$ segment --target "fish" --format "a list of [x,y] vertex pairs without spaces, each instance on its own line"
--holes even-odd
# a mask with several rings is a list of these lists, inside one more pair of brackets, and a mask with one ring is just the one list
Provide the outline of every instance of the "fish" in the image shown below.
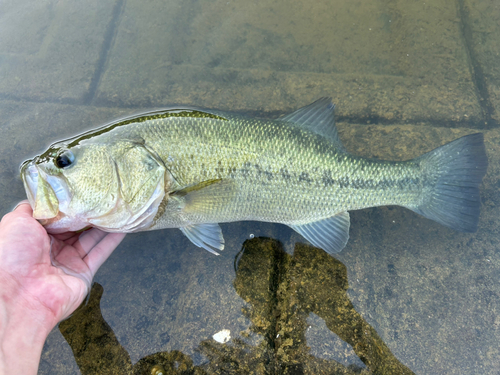
[[229,112],[191,107],[178,107],[143,113],[118,120],[51,145],[46,151],[21,165],[21,175],[34,217],[51,233],[82,230],[91,226],[109,232],[135,232],[177,227],[192,243],[215,254],[224,249],[224,240],[219,223],[242,221],[259,221],[285,224],[297,232],[313,245],[331,254],[340,252],[348,241],[350,224],[349,211],[378,206],[395,205],[404,207],[457,231],[473,232],[477,230],[480,211],[480,186],[488,165],[483,134],[478,133],[465,136],[411,160],[393,161],[365,158],[350,154],[341,143],[335,124],[334,107],[331,98],[321,98],[313,103],[274,120],[248,117]]

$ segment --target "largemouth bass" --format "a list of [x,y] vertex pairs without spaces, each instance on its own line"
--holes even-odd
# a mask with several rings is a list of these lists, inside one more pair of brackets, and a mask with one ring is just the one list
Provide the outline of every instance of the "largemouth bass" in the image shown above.
[[97,129],[51,145],[46,152],[22,164],[21,173],[34,216],[52,233],[75,231],[91,226],[110,232],[133,232],[177,227],[196,245],[214,253],[224,248],[224,240],[218,223],[248,220],[281,223],[293,228],[315,246],[334,254],[342,250],[348,240],[350,221],[348,211],[370,207],[388,205],[403,206],[439,223],[460,231],[473,232],[477,229],[480,207],[479,186],[486,171],[487,161],[482,133],[463,137],[412,160],[395,162],[362,158],[349,154],[341,144],[334,123],[334,106],[329,98],[323,98],[277,120],[254,119],[216,110],[181,108],[152,112],[120,120]]

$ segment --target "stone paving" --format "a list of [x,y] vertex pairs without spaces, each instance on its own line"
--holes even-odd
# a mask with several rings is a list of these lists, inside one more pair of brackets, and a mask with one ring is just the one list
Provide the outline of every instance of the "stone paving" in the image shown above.
[[[207,1],[65,0],[27,1],[0,1],[0,215],[5,213],[26,196],[17,170],[21,162],[59,140],[123,116],[153,108],[183,104],[216,108],[265,117],[276,117],[327,95],[334,99],[341,138],[350,152],[370,157],[406,160],[460,136],[477,131],[484,131],[490,165],[483,188],[483,211],[478,234],[457,234],[401,209],[383,208],[353,212],[349,246],[336,258],[347,266],[350,297],[358,313],[375,329],[397,359],[417,374],[491,373],[500,359],[500,285],[498,165],[500,138],[500,3],[493,0],[422,1],[386,0],[325,1],[305,2],[221,0]],[[178,230],[132,235],[101,269],[96,280],[105,287],[100,310],[134,363],[154,352],[180,350],[198,365],[207,359],[194,348],[220,329],[229,328],[237,335],[249,329],[249,320],[240,312],[245,303],[234,290],[234,258],[249,233],[281,239],[288,251],[301,238],[282,226],[249,223],[223,225],[228,244],[226,253],[216,258],[192,246]],[[57,329],[49,337],[42,358],[40,374],[79,373],[73,354]],[[315,327],[316,336],[307,336],[312,356],[349,365],[354,352],[334,352],[323,345],[333,340],[330,330]],[[310,316],[311,322],[322,322],[317,316]]]

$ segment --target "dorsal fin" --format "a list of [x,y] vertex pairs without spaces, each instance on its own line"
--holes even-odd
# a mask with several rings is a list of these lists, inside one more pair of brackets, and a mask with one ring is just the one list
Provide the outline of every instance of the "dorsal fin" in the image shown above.
[[306,128],[331,140],[338,149],[345,152],[345,150],[339,138],[334,119],[334,110],[335,106],[330,97],[323,97],[312,103],[278,119],[280,121],[290,122]]

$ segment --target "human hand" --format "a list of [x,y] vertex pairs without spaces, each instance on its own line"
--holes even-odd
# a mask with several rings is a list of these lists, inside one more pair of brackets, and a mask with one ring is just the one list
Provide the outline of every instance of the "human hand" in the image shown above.
[[99,268],[123,239],[126,234],[118,233],[106,233],[95,228],[82,233],[71,232],[53,235],[49,235],[42,226],[32,216],[32,210],[27,201],[19,204],[14,211],[4,216],[0,224],[0,279],[3,285],[7,281],[17,285],[18,289],[23,295],[26,303],[33,307],[38,307],[41,311],[46,310],[54,317],[55,323],[69,316],[80,304],[90,290],[92,279]]
[[[37,368],[39,358],[36,353],[40,352],[46,337],[59,321],[69,316],[83,301],[90,290],[92,279],[99,268],[123,239],[126,234],[120,233],[106,233],[94,228],[82,233],[68,233],[49,235],[41,224],[32,217],[32,210],[27,201],[19,204],[14,211],[4,216],[0,223],[0,374],[9,373],[9,369],[25,368],[29,374]],[[27,360],[26,350],[30,352],[29,356],[36,356],[36,362]],[[22,365],[12,363],[16,358],[24,361]]]

